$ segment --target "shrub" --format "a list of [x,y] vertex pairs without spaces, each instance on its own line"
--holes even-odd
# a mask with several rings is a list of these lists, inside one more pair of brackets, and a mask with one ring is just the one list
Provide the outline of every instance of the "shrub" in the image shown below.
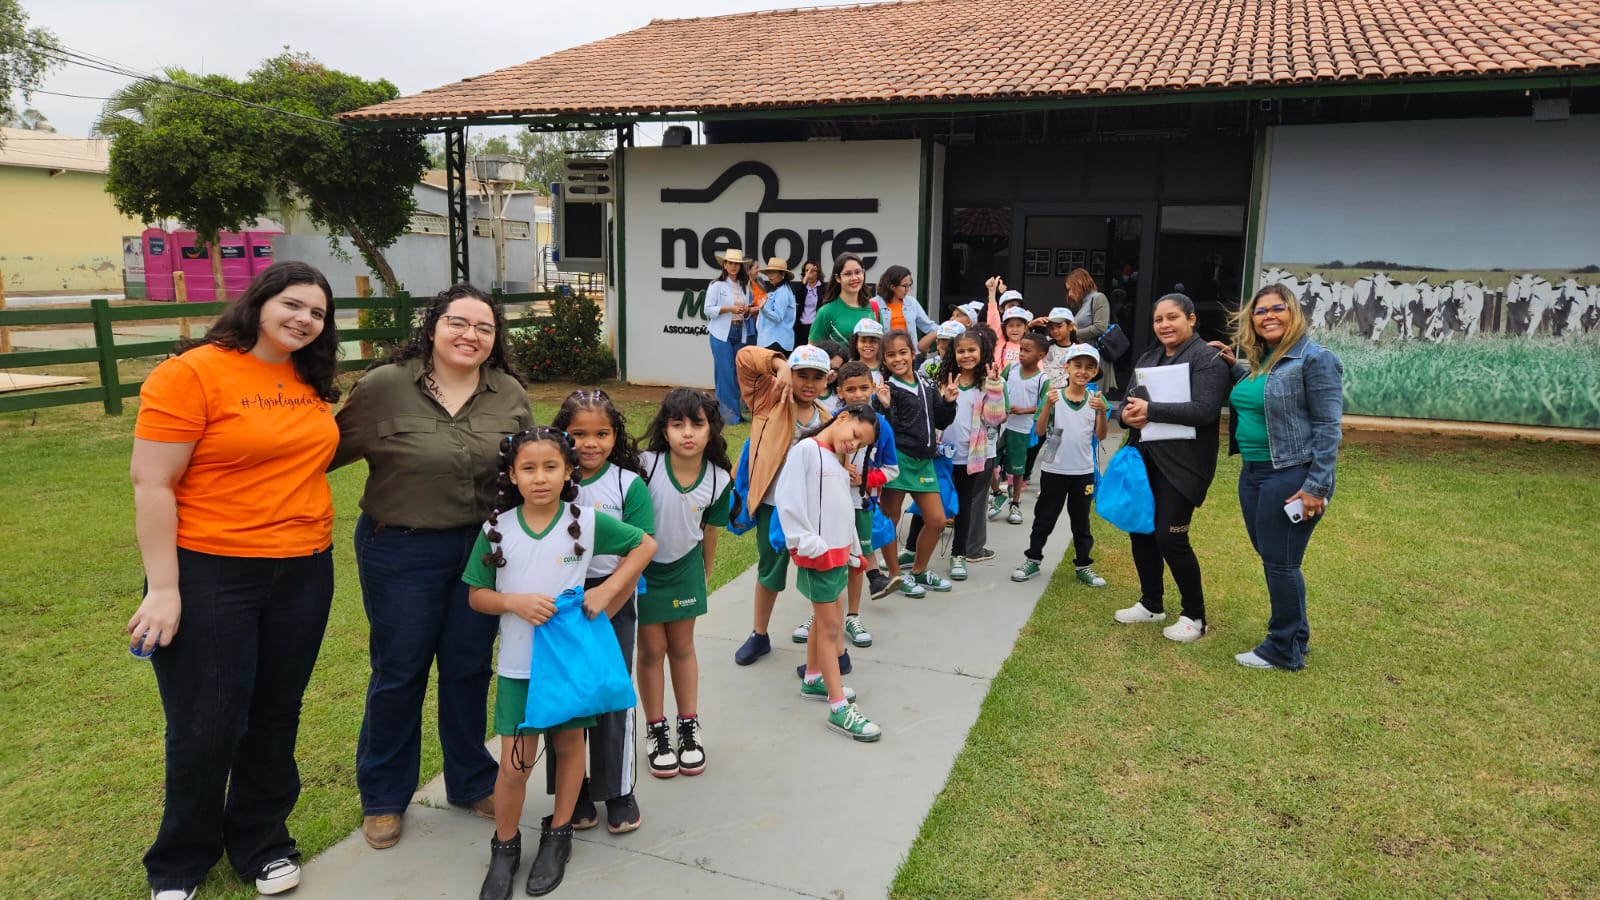
[[563,295],[551,301],[550,314],[529,327],[512,330],[507,337],[508,349],[515,363],[532,382],[563,381],[594,383],[616,377],[617,369],[613,353],[602,337],[600,324],[601,306],[586,297],[579,295]]

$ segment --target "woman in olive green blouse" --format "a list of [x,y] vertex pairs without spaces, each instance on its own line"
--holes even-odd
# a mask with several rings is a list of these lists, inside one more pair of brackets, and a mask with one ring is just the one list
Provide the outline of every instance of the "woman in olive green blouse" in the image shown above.
[[353,543],[368,620],[371,671],[356,759],[366,841],[379,850],[399,841],[405,812],[419,781],[422,710],[431,667],[439,668],[438,725],[448,800],[491,818],[497,765],[484,747],[492,649],[498,620],[470,609],[462,576],[470,550],[493,502],[500,439],[533,425],[532,411],[521,379],[512,370],[504,344],[504,311],[490,295],[463,283],[434,297],[410,343],[364,374],[337,415],[341,441],[331,468],[365,458],[369,469]]

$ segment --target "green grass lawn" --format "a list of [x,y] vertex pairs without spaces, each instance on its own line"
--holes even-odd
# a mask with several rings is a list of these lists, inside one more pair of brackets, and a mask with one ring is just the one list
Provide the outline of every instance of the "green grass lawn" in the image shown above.
[[[135,542],[128,468],[135,404],[123,418],[107,418],[93,404],[0,416],[0,533],[5,539],[0,582],[0,732],[0,862],[5,896],[74,897],[139,896],[145,887],[140,857],[157,831],[162,799],[162,713],[150,666],[129,656],[124,627],[141,598],[142,572]],[[354,781],[354,753],[367,676],[367,631],[350,544],[365,472],[359,463],[331,475],[335,507],[336,594],[324,644],[305,702],[298,751],[304,788],[289,826],[307,855],[319,852],[360,826],[361,812]],[[720,539],[712,586],[721,585],[754,563],[756,548],[748,535]],[[222,862],[203,889],[206,897],[254,897]],[[627,388],[623,406],[632,427],[642,429],[655,409],[642,390]],[[433,721],[424,715],[423,780],[434,778],[441,766]],[[548,421],[567,387],[535,386],[532,391],[538,421]],[[747,431],[742,426],[728,431],[736,449]]]
[[1268,611],[1259,564],[1246,542],[1233,492],[1238,462],[1226,462],[1192,531],[1204,572],[1212,634],[1193,646],[1171,644],[1152,626],[1116,626],[1110,612],[1138,598],[1126,538],[1097,519],[1099,570],[1112,584],[1105,592],[1081,588],[1060,568],[1001,673],[893,888],[895,897],[1262,896],[1595,896],[1600,893],[1600,802],[1600,619],[1594,605],[1595,507],[1600,504],[1600,449],[1434,437],[1346,443],[1337,496],[1312,542],[1306,566],[1313,653],[1304,673],[1246,671],[1230,658],[1260,641]]

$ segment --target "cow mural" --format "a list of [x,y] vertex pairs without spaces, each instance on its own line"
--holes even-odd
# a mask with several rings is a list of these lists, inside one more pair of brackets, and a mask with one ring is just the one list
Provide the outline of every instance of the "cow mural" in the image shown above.
[[1377,344],[1388,332],[1401,342],[1445,343],[1457,337],[1471,339],[1482,333],[1484,320],[1498,309],[1497,298],[1504,297],[1501,333],[1527,337],[1544,332],[1554,337],[1574,337],[1600,331],[1600,284],[1583,285],[1569,276],[1558,285],[1531,273],[1513,276],[1503,289],[1494,290],[1480,280],[1454,279],[1435,285],[1427,275],[1405,283],[1379,271],[1358,279],[1351,285],[1326,279],[1320,272],[1311,272],[1302,277],[1282,267],[1269,267],[1260,274],[1259,285],[1282,284],[1299,299],[1312,332],[1329,332],[1343,327]]

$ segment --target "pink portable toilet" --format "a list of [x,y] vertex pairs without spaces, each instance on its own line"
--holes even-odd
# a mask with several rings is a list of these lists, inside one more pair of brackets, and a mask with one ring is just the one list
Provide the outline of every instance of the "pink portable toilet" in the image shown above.
[[223,276],[228,298],[240,297],[247,288],[253,277],[246,236],[238,233],[224,232],[218,238],[222,263]]
[[172,276],[174,255],[173,243],[170,235],[161,228],[151,227],[142,232],[141,239],[144,261],[147,299],[159,301],[171,301],[175,299]]
[[215,297],[215,293],[208,249],[205,245],[198,242],[196,233],[192,231],[176,231],[171,234],[174,255],[173,270],[183,272],[185,277],[187,300],[191,302],[211,302]]
[[274,262],[272,242],[273,237],[279,236],[282,232],[270,231],[251,231],[244,234],[249,262],[249,267],[252,278],[266,269]]

